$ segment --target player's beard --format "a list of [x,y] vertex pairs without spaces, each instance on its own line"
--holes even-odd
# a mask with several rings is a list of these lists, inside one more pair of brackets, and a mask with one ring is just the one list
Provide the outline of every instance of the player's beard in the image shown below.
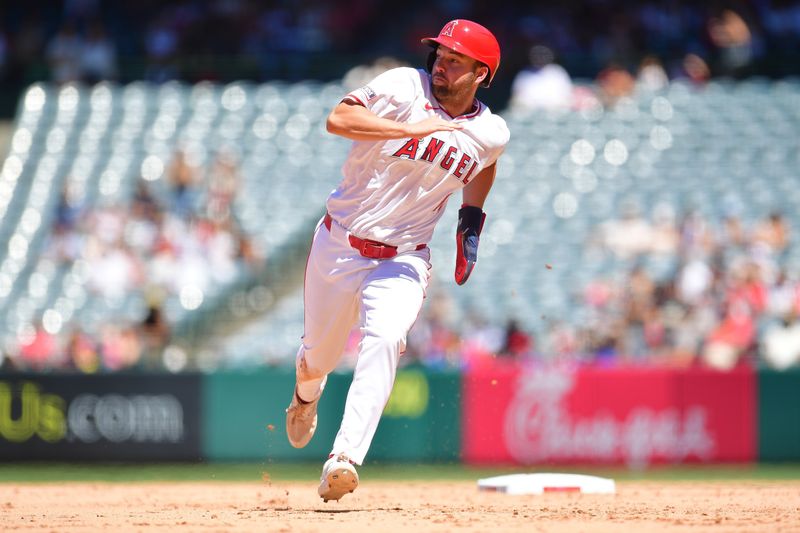
[[433,76],[430,83],[432,93],[439,102],[446,105],[448,104],[465,105],[472,100],[472,88],[476,77],[475,73],[469,73],[460,79],[448,85],[437,85],[433,83]]

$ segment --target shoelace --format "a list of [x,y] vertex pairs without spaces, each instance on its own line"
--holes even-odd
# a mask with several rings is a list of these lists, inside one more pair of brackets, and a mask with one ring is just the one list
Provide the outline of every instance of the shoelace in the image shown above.
[[[356,463],[343,454],[339,454],[339,456],[335,458],[337,462],[346,462],[354,466],[356,465]],[[328,459],[333,458],[335,454],[330,454],[328,458]]]
[[291,406],[287,409],[287,412],[291,411],[295,413],[298,418],[305,420],[311,418],[314,410],[311,408],[314,402],[302,403],[298,397],[298,401],[295,405]]

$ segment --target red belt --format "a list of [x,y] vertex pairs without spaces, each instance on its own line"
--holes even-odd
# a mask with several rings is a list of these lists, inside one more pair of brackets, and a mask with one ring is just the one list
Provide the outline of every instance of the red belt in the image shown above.
[[[386,259],[391,258],[397,255],[397,247],[369,239],[362,239],[350,234],[348,237],[350,245],[360,253],[364,257],[372,259]],[[323,222],[328,231],[331,229],[332,219],[330,215],[326,212]],[[428,244],[420,244],[416,246],[415,250],[420,250],[425,248]]]

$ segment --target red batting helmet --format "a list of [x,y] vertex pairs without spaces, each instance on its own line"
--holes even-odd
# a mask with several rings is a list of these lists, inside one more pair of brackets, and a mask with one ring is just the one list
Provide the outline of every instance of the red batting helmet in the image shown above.
[[429,37],[421,40],[422,44],[427,44],[435,48],[438,45],[442,45],[484,64],[489,68],[489,78],[482,83],[485,88],[489,86],[495,74],[500,62],[500,47],[495,37],[488,29],[481,25],[465,19],[457,19],[449,22],[444,26],[437,37]]

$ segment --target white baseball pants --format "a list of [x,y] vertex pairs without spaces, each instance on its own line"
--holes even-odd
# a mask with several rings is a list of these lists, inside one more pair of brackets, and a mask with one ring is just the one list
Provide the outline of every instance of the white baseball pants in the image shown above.
[[297,371],[298,393],[303,400],[312,400],[322,393],[326,376],[335,369],[341,358],[350,332],[357,324],[362,335],[353,380],[347,396],[343,418],[331,452],[346,455],[359,466],[364,460],[393,386],[399,357],[405,349],[407,334],[420,312],[430,275],[430,248],[403,252],[391,258],[378,260],[363,257],[348,243],[348,231],[332,220],[330,232],[321,221],[316,228],[306,268],[304,296],[304,333],[297,357]]

